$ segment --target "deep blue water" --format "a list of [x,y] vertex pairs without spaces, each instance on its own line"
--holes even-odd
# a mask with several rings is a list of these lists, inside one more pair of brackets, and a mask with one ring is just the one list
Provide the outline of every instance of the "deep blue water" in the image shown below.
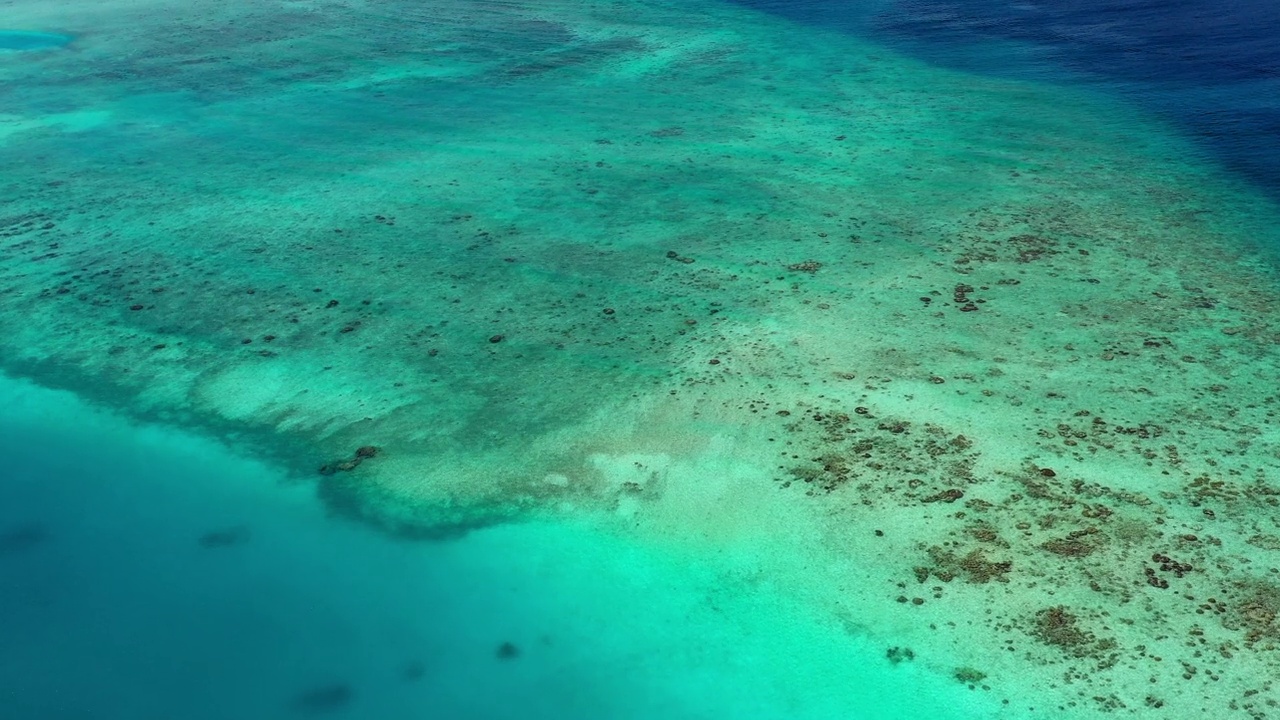
[[1115,92],[1176,123],[1208,153],[1232,171],[1280,200],[1280,4],[1266,0],[1026,0],[1018,3],[995,0],[879,0],[870,3],[851,0],[735,0],[739,3],[800,22],[872,37],[933,63],[974,72],[1061,82],[1087,82]]

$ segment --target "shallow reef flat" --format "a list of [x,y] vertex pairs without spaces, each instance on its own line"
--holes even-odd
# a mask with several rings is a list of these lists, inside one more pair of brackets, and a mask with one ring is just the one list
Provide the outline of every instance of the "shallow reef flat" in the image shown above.
[[1280,652],[1280,439],[1277,435],[1277,207],[1220,173],[1162,124],[1086,90],[970,76],[923,65],[869,44],[711,2],[384,2],[213,3],[100,5],[81,21],[55,3],[8,2],[16,21],[76,37],[67,47],[0,57],[0,358],[5,369],[147,417],[207,431],[293,466],[337,512],[409,538],[443,538],[531,517],[574,515],[644,540],[739,558],[743,572],[871,635],[906,639],[914,656],[1008,700],[1010,711],[1071,718],[1164,712],[1171,716],[1274,717]]

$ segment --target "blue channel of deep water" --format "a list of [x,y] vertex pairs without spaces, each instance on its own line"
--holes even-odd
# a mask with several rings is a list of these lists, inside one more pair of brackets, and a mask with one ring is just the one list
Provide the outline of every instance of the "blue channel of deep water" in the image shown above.
[[1030,0],[1015,3],[998,0],[879,0],[870,3],[847,0],[734,0],[739,3],[802,23],[871,37],[932,63],[972,72],[1058,82],[1088,82],[1113,91],[1176,123],[1209,155],[1268,194],[1280,200],[1280,3],[1258,0]]

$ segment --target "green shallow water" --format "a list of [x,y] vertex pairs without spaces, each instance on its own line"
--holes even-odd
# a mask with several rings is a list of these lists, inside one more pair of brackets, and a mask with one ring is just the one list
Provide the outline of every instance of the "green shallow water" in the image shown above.
[[[1104,96],[935,69],[871,45],[714,2],[219,4],[107,3],[73,20],[56,7],[20,1],[11,22],[83,33],[74,52],[0,58],[6,100],[0,113],[0,364],[9,372],[90,398],[136,417],[210,434],[289,469],[337,513],[405,539],[452,539],[566,518],[672,552],[749,558],[755,572],[813,614],[929,650],[937,667],[982,667],[1001,697],[1079,717],[1162,703],[1192,714],[1251,704],[1273,659],[1268,514],[1277,445],[1273,416],[1276,207],[1207,166],[1171,130]],[[1146,582],[1156,553],[1195,565],[1180,593]],[[1224,660],[1184,687],[1176,658],[1205,668],[1209,651]],[[1231,601],[1202,627],[1205,597]],[[1078,633],[1052,633],[1043,623],[1064,616]],[[353,464],[360,446],[376,446],[377,456]]]

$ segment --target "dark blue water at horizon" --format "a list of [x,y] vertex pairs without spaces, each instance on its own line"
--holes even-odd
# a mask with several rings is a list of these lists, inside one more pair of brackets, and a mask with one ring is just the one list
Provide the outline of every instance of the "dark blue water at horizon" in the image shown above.
[[934,64],[977,73],[1052,82],[1085,83],[1119,95],[1177,124],[1210,158],[1280,201],[1280,4],[1249,0],[1232,4],[1202,0],[1078,0],[1007,3],[994,0],[892,0],[860,4],[845,0],[734,0],[738,3],[807,24],[870,37]]

